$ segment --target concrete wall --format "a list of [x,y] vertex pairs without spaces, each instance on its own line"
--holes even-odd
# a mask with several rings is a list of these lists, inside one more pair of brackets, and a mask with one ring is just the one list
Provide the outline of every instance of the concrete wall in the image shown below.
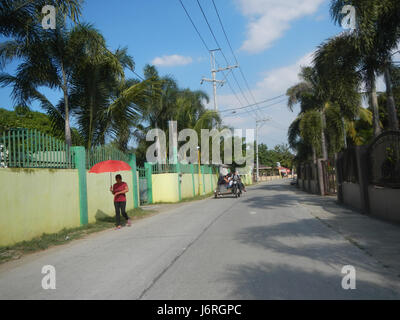
[[344,182],[342,183],[343,193],[343,203],[354,208],[358,210],[362,210],[363,207],[360,192],[360,185],[358,184],[348,182]]
[[[260,176],[259,179],[262,182],[267,181],[271,181],[275,180],[282,179],[281,176]],[[246,177],[246,182],[244,183],[248,182],[247,183],[251,184],[251,181],[248,181],[248,175],[244,176]]]
[[371,215],[391,221],[400,222],[400,189],[382,188],[370,185],[368,189],[370,203],[370,211]]
[[178,173],[166,173],[164,174],[152,174],[152,185],[153,203],[166,202],[179,202],[178,185]]
[[[178,173],[167,173],[165,174],[152,174],[153,194],[153,203],[168,202],[179,202]],[[206,194],[213,192],[215,190],[218,179],[217,175],[213,174],[201,174],[201,187],[200,194],[204,195],[204,189]],[[193,185],[192,174],[182,174],[181,191],[181,198],[184,199],[193,197]],[[195,186],[195,196],[199,195],[199,175],[195,173],[193,177]]]
[[318,182],[317,180],[310,180],[309,187],[309,192],[313,194],[317,194],[319,193],[319,189]]
[[0,245],[10,245],[21,241],[28,240],[46,233],[55,233],[65,228],[80,227],[80,221],[78,179],[78,170],[29,169],[0,169]]
[[182,176],[181,191],[181,195],[182,199],[189,198],[193,197],[193,185],[192,174],[183,174]]
[[253,178],[251,173],[244,175],[241,177],[242,181],[245,185],[249,185],[253,184]]
[[[113,196],[109,190],[110,188],[110,173],[95,174],[87,173],[87,186],[88,208],[88,213],[89,223],[96,222],[96,218],[100,218],[106,215],[111,216],[115,215]],[[127,183],[130,191],[126,194],[127,202],[126,210],[130,210],[134,208],[133,198],[132,173],[131,171],[126,171],[124,172],[116,172],[111,174],[111,183],[115,184],[115,175],[121,174],[123,181]]]
[[299,188],[304,191],[306,191],[313,194],[319,194],[318,180],[308,180],[298,179],[298,188]]
[[[368,173],[368,148],[364,146],[355,148],[356,158],[356,164],[358,172],[358,184],[354,184],[341,181],[343,178],[339,175],[338,182],[341,186],[338,193],[338,200],[346,204],[358,209],[363,213],[387,220],[396,222],[400,222],[400,189],[385,188],[372,185],[369,180]],[[339,165],[343,165],[339,161]]]
[[[56,233],[65,228],[80,227],[79,183],[78,170],[52,169],[12,169],[2,168],[0,172],[0,246],[10,245],[21,241],[28,240],[46,233]],[[110,192],[110,174],[86,174],[88,209],[88,217],[89,223],[93,223],[97,219],[106,216],[114,216],[113,196]],[[178,183],[178,174],[152,174],[153,202],[179,202]],[[214,191],[219,176],[210,174],[201,175],[201,187],[200,194],[204,194],[203,180],[206,194]],[[182,199],[193,197],[193,182],[191,174],[183,174],[182,179],[181,191]],[[127,195],[127,210],[134,209],[132,175],[131,171],[119,172],[129,187],[130,191]],[[194,174],[195,194],[198,195],[199,189],[198,174]],[[112,173],[112,183],[114,183],[114,178],[117,173]]]

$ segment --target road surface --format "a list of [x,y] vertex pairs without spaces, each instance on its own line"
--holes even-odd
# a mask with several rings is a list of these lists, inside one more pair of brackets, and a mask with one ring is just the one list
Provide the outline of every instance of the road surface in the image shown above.
[[[242,199],[210,199],[188,203],[168,211],[137,222],[130,228],[102,232],[60,247],[56,247],[0,266],[0,299],[400,299],[399,278],[388,272],[381,263],[311,214],[303,204],[315,198],[298,191],[286,180],[251,187]],[[56,290],[43,290],[41,283],[44,276],[41,272],[44,265],[53,265],[56,270]],[[342,288],[342,268],[346,265],[354,266],[356,273],[356,290],[346,290]]]

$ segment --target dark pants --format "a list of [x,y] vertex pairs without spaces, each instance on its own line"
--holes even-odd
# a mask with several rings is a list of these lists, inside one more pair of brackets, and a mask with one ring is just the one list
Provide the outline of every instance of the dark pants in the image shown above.
[[116,225],[119,226],[120,224],[120,214],[127,220],[129,219],[128,215],[126,213],[126,202],[114,202],[115,209],[116,213]]

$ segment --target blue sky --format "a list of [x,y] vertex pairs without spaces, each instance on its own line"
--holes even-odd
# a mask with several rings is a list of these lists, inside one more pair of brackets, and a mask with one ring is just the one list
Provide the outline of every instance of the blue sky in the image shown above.
[[[244,98],[231,75],[227,77],[240,101],[234,95],[228,85],[218,89],[219,110],[241,107],[254,102],[253,95],[257,102],[284,94],[288,87],[296,83],[300,66],[309,64],[314,49],[323,41],[341,32],[342,29],[334,25],[329,16],[329,0],[214,0],[231,43],[251,90],[250,94],[238,70],[233,71],[246,98]],[[178,0],[148,0],[144,1],[122,0],[86,0],[83,9],[82,21],[93,23],[95,27],[101,31],[111,49],[127,46],[136,63],[136,70],[140,75],[145,64],[155,63],[161,75],[168,74],[173,76],[181,87],[187,87],[194,90],[200,89],[206,91],[212,100],[212,91],[211,84],[199,85],[202,76],[210,78],[210,62],[209,55],[192,26]],[[289,112],[283,99],[274,100],[279,104],[253,112],[222,113],[224,121],[227,125],[243,129],[255,127],[255,118],[269,117],[273,120],[266,123],[261,130],[260,141],[267,144],[270,148],[279,143],[286,142],[287,128],[298,112]],[[221,46],[223,51],[232,65],[234,60],[223,34],[211,0],[199,0]],[[182,0],[184,4],[210,49],[217,47],[206,24],[196,0]],[[0,88],[0,108],[13,109],[13,103],[10,97],[11,88]],[[42,90],[54,103],[61,97],[61,93]],[[221,54],[217,52],[217,60],[221,66],[225,65]],[[5,70],[12,73],[16,64],[12,64]],[[219,73],[218,78],[222,79],[223,75]],[[264,103],[260,107],[268,105]]]

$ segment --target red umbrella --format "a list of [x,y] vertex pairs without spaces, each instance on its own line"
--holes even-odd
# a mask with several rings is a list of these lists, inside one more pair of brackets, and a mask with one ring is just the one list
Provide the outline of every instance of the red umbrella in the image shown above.
[[110,172],[110,182],[112,185],[111,173],[114,172],[127,171],[131,171],[132,169],[126,162],[114,160],[108,160],[96,164],[90,169],[89,173],[97,173],[95,174]]

